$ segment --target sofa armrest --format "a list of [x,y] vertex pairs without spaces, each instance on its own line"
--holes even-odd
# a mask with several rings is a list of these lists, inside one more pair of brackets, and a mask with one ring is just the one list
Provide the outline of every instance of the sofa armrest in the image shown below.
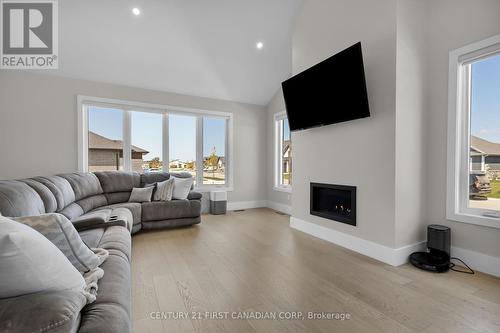
[[198,192],[192,191],[190,191],[187,198],[189,200],[201,200],[202,196],[202,194]]
[[83,215],[72,220],[71,221],[77,231],[82,231],[91,229],[102,228],[106,228],[111,226],[115,226],[117,225],[127,227],[126,221],[119,220],[109,221],[109,215],[104,211],[96,211]]

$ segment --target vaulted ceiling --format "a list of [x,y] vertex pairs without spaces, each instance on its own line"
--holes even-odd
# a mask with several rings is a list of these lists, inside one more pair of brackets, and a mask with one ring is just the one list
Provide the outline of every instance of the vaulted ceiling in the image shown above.
[[[301,0],[139,0],[88,0],[82,1],[59,1],[59,50],[60,68],[55,74],[69,77],[120,84],[124,85],[263,105],[267,104],[278,88],[281,81],[287,78],[291,71],[291,33],[294,18],[300,6]],[[140,8],[141,14],[136,16],[131,12],[134,7]],[[255,44],[263,41],[264,47],[258,51]]]

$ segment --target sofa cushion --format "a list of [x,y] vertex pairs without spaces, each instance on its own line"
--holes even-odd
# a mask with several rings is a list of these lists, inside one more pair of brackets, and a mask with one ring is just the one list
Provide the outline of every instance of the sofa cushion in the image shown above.
[[24,182],[12,180],[0,181],[0,213],[5,216],[11,216],[13,217],[31,215],[36,215],[45,213],[45,209],[44,204],[38,193]]
[[119,251],[121,256],[130,260],[131,240],[130,232],[124,226],[109,226],[111,227],[85,230],[79,232],[81,238],[90,248],[103,248],[107,250],[112,250]]
[[106,228],[99,242],[98,247],[103,248],[111,252],[113,251],[117,252],[114,254],[121,256],[129,261],[131,260],[131,237],[130,233],[126,228],[119,226],[114,226]]
[[60,291],[32,294],[10,298],[0,299],[0,332],[45,332],[56,333],[77,332],[80,324],[80,312],[86,303],[86,297],[80,292],[69,290]]
[[58,211],[61,215],[62,214],[68,218],[68,219],[72,220],[84,214],[84,212],[81,206],[76,203],[71,203],[63,209]]
[[125,191],[127,192],[122,192],[106,193],[105,195],[109,205],[120,203],[128,202],[129,199],[131,194],[131,191]]
[[86,213],[97,208],[104,206],[108,204],[108,200],[104,194],[98,194],[100,195],[95,195],[88,197],[85,198],[76,202],[82,209],[84,213]]
[[85,173],[81,172],[77,173],[71,173],[58,175],[67,180],[70,184],[74,192],[76,201],[92,196],[102,194],[103,190],[99,181],[96,175],[92,173]]
[[159,201],[155,202],[143,203],[142,208],[142,221],[157,221],[169,219],[175,219],[182,218],[195,217],[200,215],[200,202],[193,200],[174,200],[170,201]]
[[80,233],[83,239],[88,239],[92,241],[99,239],[97,246],[105,249],[109,251],[109,257],[101,266],[105,273],[103,277],[99,282],[99,291],[95,302],[86,306],[82,311],[82,318],[79,332],[101,332],[118,333],[131,331],[131,320],[130,316],[131,302],[130,249],[131,251],[131,237],[129,231],[125,228],[116,226],[102,229],[102,233],[96,230],[91,230]]
[[79,234],[82,240],[86,244],[91,248],[97,248],[99,245],[106,229],[104,228],[98,228],[94,229],[88,229],[83,231],[79,231]]
[[57,201],[55,197],[48,187],[41,183],[35,180],[31,179],[20,180],[25,183],[35,190],[39,195],[44,204],[46,214],[47,213],[52,213],[57,211]]
[[142,187],[146,184],[151,184],[161,182],[170,179],[170,173],[166,172],[151,172],[149,173],[144,173],[140,175],[140,180]]
[[107,171],[105,172],[95,172],[95,174],[99,180],[104,193],[120,192],[124,192],[131,191],[135,187],[140,187],[140,175],[135,172],[111,171]]
[[99,258],[82,240],[72,223],[65,217],[60,214],[53,213],[35,216],[14,218],[15,220],[31,227],[39,232],[48,239],[60,250],[79,272],[83,273],[95,268],[99,265]]
[[[93,333],[97,332],[116,333],[122,333],[131,332],[131,320],[130,316],[131,302],[131,289],[130,266],[129,262],[121,254],[115,250],[110,250],[110,255],[101,267],[105,273],[99,283],[99,290],[96,301],[86,306],[82,309],[79,333]],[[117,227],[112,227],[107,229],[116,228],[122,228],[130,238],[130,235],[125,228]]]
[[45,185],[53,194],[56,199],[57,203],[57,212],[61,211],[66,207],[75,201],[75,194],[69,182],[65,179],[61,177],[57,176],[49,176],[47,177],[36,177],[32,179],[37,181]]
[[153,230],[166,229],[177,228],[186,226],[190,226],[201,222],[201,218],[199,215],[198,217],[186,218],[174,219],[170,219],[158,221],[143,222],[141,227],[145,230]]

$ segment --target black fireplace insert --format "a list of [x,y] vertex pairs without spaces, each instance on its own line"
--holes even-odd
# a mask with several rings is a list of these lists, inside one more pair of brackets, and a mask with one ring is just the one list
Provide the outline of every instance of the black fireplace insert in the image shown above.
[[352,186],[315,183],[310,183],[310,214],[355,226],[356,224],[356,187]]

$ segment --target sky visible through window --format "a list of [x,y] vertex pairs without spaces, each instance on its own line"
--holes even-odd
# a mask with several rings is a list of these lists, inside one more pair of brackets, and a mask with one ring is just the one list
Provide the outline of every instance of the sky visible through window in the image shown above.
[[93,107],[89,107],[89,131],[93,132],[100,135],[113,140],[122,140],[122,112],[123,111],[109,108]]
[[142,157],[144,161],[148,161],[158,157],[162,161],[162,115],[157,113],[133,112],[131,116],[132,136],[132,145],[143,149],[150,152]]
[[495,143],[500,143],[500,54],[493,57],[487,58],[472,65],[472,86],[471,109],[471,131],[472,135],[476,136]]
[[204,129],[204,137],[203,146],[204,157],[209,157],[215,147],[216,155],[221,156],[225,156],[225,143],[226,121],[220,118],[212,118],[204,117],[203,123]]
[[[170,115],[170,124],[169,128],[171,141],[170,146],[170,159],[176,158],[185,161],[191,161],[196,159],[196,141],[194,136],[196,135],[196,118],[188,116]],[[151,133],[151,135],[135,135],[133,144],[139,147],[148,150],[149,154],[145,156],[145,161],[162,155],[162,141],[157,139],[158,128],[161,128],[161,119],[158,117],[153,117],[146,113],[133,113],[133,130],[137,133]],[[93,107],[89,107],[89,113],[93,115],[89,119],[89,130],[93,132],[113,140],[122,140],[122,110]],[[206,135],[221,133],[225,132],[225,123],[215,118],[204,118]],[[204,142],[204,152],[211,152],[215,146],[217,152],[221,152],[225,151],[225,140],[224,136],[218,135],[213,135],[208,142]],[[98,112],[103,110],[107,112]]]
[[290,131],[289,124],[286,118],[283,122],[283,139],[286,140],[290,140]]

